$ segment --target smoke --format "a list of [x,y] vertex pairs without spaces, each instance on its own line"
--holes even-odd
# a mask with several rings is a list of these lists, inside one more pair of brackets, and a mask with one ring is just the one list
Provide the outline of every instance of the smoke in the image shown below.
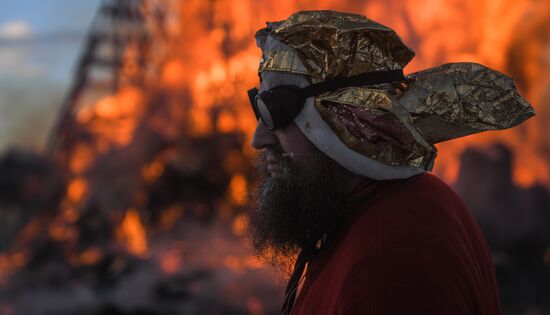
[[20,146],[29,147],[35,149],[41,149],[57,116],[58,110],[62,100],[64,90],[61,85],[41,79],[23,79],[15,77],[11,78],[0,78],[0,153],[10,146]]
[[[164,258],[158,252],[151,253],[150,261],[134,260],[126,261],[123,270],[116,275],[111,269],[113,281],[99,284],[94,281],[83,281],[75,276],[72,281],[61,282],[44,281],[33,278],[33,286],[20,286],[14,283],[13,288],[22,288],[13,291],[11,296],[12,308],[15,314],[37,315],[55,315],[152,314],[276,314],[282,300],[283,282],[273,281],[273,274],[268,268],[246,264],[244,257],[251,255],[252,250],[241,243],[221,221],[206,225],[198,221],[188,220],[179,225],[180,238],[185,241],[181,255],[182,264],[177,271],[169,274],[163,273],[155,262]],[[176,241],[173,235],[168,238],[159,238],[153,241],[165,244],[156,247],[168,246]],[[73,272],[85,273],[82,269]]]

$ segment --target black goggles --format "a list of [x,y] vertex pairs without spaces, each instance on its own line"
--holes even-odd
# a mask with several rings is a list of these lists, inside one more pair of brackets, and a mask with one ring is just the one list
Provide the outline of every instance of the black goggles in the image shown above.
[[310,85],[302,88],[290,85],[282,85],[276,86],[271,89],[258,94],[258,88],[253,88],[248,91],[248,95],[257,120],[261,119],[268,129],[273,130],[287,126],[301,111],[307,98],[340,88],[356,86],[367,86],[404,80],[403,70],[397,70],[381,71],[364,73],[349,77],[343,78],[337,78]]

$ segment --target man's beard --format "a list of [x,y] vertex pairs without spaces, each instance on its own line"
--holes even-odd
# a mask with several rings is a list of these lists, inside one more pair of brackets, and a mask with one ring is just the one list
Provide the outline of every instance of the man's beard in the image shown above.
[[257,164],[260,175],[260,179],[254,191],[249,197],[252,210],[249,217],[250,221],[250,231],[253,245],[256,251],[276,264],[280,264],[292,256],[301,248],[312,246],[326,233],[330,233],[336,226],[342,214],[344,202],[344,193],[341,184],[336,181],[337,170],[340,166],[322,153],[300,158],[300,167],[295,165],[291,159],[282,157],[279,151],[278,157],[281,168],[281,172],[273,176],[268,174],[265,153],[259,156]]

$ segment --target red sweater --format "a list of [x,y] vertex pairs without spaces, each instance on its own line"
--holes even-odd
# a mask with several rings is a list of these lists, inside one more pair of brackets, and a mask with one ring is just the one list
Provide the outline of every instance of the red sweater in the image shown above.
[[372,197],[370,187],[363,187],[354,193],[348,209],[360,213],[346,229],[327,243],[308,269],[303,287],[292,310],[292,314],[352,314],[391,315],[469,314],[492,315],[501,314],[494,268],[488,246],[477,224],[457,195],[442,181],[430,174],[423,174],[404,180],[395,181],[378,190]]

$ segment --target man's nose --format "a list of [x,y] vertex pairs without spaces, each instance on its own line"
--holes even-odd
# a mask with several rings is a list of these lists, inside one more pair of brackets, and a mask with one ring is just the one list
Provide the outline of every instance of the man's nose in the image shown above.
[[260,118],[257,123],[255,131],[252,137],[251,144],[252,147],[258,150],[262,149],[269,146],[275,146],[278,140],[274,133],[268,129],[266,125],[265,125]]

